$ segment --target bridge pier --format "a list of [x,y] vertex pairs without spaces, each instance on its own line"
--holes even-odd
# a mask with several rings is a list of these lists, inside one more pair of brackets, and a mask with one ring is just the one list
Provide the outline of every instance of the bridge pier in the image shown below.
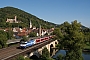
[[[35,55],[39,58],[41,54],[42,56],[42,50],[46,47],[48,50],[50,54],[50,49],[53,48],[57,47],[55,46],[57,42],[58,45],[58,41],[56,40],[52,42],[46,45],[41,48],[38,49],[34,51],[29,54],[29,57]],[[53,55],[55,55],[55,51],[54,49]]]

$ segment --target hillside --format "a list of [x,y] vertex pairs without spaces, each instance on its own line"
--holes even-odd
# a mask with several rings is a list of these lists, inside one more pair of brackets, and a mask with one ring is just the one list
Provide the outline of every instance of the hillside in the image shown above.
[[[8,26],[14,27],[18,27],[16,26],[23,27],[29,27],[29,21],[31,20],[33,26],[39,27],[39,23],[42,27],[43,28],[50,28],[56,26],[56,24],[50,22],[44,21],[44,20],[39,18],[35,16],[20,9],[12,7],[3,7],[5,8],[0,8],[0,27],[10,27]],[[22,22],[24,23],[14,24],[16,23],[9,25],[9,23],[6,23],[6,19],[9,18],[14,18],[14,16],[17,16],[17,20]]]

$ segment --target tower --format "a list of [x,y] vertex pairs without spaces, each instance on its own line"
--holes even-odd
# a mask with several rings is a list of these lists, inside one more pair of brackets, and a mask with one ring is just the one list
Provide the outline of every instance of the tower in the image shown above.
[[40,24],[39,32],[39,36],[41,36],[41,26]]
[[30,19],[30,22],[29,27],[32,28],[32,24]]

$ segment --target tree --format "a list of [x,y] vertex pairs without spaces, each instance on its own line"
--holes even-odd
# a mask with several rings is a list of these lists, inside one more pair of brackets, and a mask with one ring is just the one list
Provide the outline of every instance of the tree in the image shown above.
[[7,37],[8,39],[12,39],[13,37],[13,31],[9,30],[7,33]]
[[57,35],[55,36],[57,40],[60,39],[64,38],[63,37],[63,36],[60,29],[58,28],[56,28],[53,33],[53,35]]
[[37,36],[35,32],[31,32],[29,35],[29,37],[36,37]]
[[53,60],[50,56],[50,54],[47,48],[45,47],[42,51],[42,56],[41,60]]
[[62,54],[59,54],[56,59],[57,60],[63,60],[64,58]]
[[21,40],[22,41],[26,41],[24,42],[28,41],[28,38],[25,36],[23,36]]
[[[75,21],[71,23],[72,24],[68,26],[67,31],[64,32],[67,34],[64,34],[64,39],[63,40],[64,44],[63,42],[64,48],[65,46],[68,50],[66,53],[66,60],[82,60],[83,59],[82,56],[82,51],[84,44],[83,36],[84,36],[81,31],[81,27],[80,29],[81,25],[80,23],[77,23],[76,19]],[[78,56],[79,56],[79,57],[78,58]]]
[[2,31],[0,31],[0,48],[2,48],[6,47],[7,37],[7,36],[6,32]]
[[19,57],[15,60],[25,60],[23,56],[17,56]]
[[21,55],[19,56],[14,60],[32,60],[28,57],[24,58],[25,57]]
[[61,46],[61,41],[63,38],[64,37],[62,33],[61,32],[60,28],[56,28],[53,32],[53,35],[55,35],[53,39],[57,39],[59,43],[57,46],[59,49],[63,48],[62,44]]
[[[85,44],[84,43],[83,37],[84,37],[83,33],[81,31],[81,24],[76,21],[78,20],[73,21],[70,25],[68,22],[63,22],[65,23],[61,24],[60,29],[58,29],[55,33],[55,34],[59,39],[60,37],[59,42],[59,46],[61,49],[61,46],[67,49],[69,51],[66,51],[66,53],[65,60],[82,60],[83,59],[82,56],[82,50]],[[60,30],[62,31],[57,31]],[[63,34],[58,34],[61,33]],[[61,38],[62,37],[64,38]]]
[[42,57],[46,58],[50,57],[50,55],[48,49],[45,47],[42,51]]

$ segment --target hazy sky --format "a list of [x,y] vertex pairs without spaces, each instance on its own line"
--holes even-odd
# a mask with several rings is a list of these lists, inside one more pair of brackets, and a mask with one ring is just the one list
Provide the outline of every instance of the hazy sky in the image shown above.
[[58,24],[60,24],[66,21],[71,22],[75,20],[79,20],[77,21],[82,23],[80,24],[83,24],[85,26],[90,27],[90,0],[1,0],[0,3],[0,8],[2,8],[8,6],[15,7],[25,11],[34,15],[40,18],[41,19],[45,20],[46,21],[52,22]]

